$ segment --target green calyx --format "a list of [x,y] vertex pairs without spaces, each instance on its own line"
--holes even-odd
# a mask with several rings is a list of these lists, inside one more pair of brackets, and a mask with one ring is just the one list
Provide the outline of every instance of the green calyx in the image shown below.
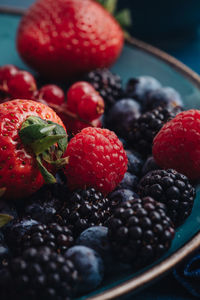
[[[130,10],[128,9],[124,9],[120,11],[117,11],[117,4],[118,0],[95,0],[99,3],[111,14],[112,14],[124,30],[125,27],[130,27],[132,23]],[[127,34],[126,32],[125,30],[125,34]]]
[[67,146],[67,133],[63,127],[53,122],[45,120],[35,116],[31,116],[26,119],[21,128],[19,132],[19,135],[23,144],[31,149],[35,155],[38,167],[46,183],[55,183],[56,181],[55,177],[49,172],[43,164],[43,162],[59,168],[65,165],[68,159],[62,157],[66,150]]
[[12,216],[5,214],[0,214],[0,229],[2,227],[11,221],[13,218]]

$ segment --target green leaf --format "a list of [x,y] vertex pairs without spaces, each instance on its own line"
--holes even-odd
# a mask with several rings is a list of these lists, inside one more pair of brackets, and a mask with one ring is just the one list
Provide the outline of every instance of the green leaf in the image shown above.
[[115,13],[115,17],[117,21],[118,21],[122,28],[123,27],[130,27],[132,23],[131,15],[130,10],[126,9],[119,11],[116,15]]
[[56,178],[49,172],[47,170],[43,165],[40,157],[38,155],[36,158],[38,166],[39,169],[44,179],[47,184],[51,184],[56,183]]
[[[24,145],[26,145],[30,147],[36,156],[37,163],[41,173],[47,183],[53,183],[57,181],[52,174],[48,172],[46,168],[42,165],[42,159],[48,163],[56,165],[61,164],[60,160],[66,150],[67,146],[67,134],[64,128],[60,125],[51,121],[44,120],[40,118],[35,116],[30,116],[32,117],[28,117],[22,125],[20,132],[19,130],[19,135]],[[54,162],[55,159],[57,159],[55,163]]]
[[24,128],[19,131],[19,135],[24,145],[30,144],[36,140],[41,139],[46,136],[50,133],[52,133],[53,129],[57,126],[55,125],[50,125],[46,123],[47,124],[40,125],[42,124],[36,124],[30,125]]
[[21,127],[21,130],[25,128],[26,127],[30,126],[31,125],[38,124],[42,125],[47,123],[47,122],[39,117],[35,116],[31,116],[27,118],[23,123]]
[[14,218],[12,216],[5,214],[0,214],[0,229],[2,227],[12,220]]
[[50,135],[52,136],[47,136],[39,140],[37,140],[30,145],[36,156],[41,154],[45,151],[47,150],[53,145],[58,142],[59,142],[60,139],[66,138],[66,136],[64,135]]
[[114,14],[114,13],[116,9],[117,4],[117,0],[95,0],[98,2],[106,9],[109,13]]
[[[62,154],[64,154],[66,150],[67,146],[68,139],[67,139],[68,137],[65,130],[61,125],[57,124],[56,125],[56,126],[53,131],[54,134],[57,135],[65,135],[65,137],[64,138],[59,140],[57,143],[59,148],[62,152]],[[49,121],[48,123],[50,123],[50,124],[54,122]]]

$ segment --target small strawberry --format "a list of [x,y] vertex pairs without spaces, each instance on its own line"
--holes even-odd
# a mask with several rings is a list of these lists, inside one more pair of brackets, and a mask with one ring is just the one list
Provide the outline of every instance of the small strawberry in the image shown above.
[[44,76],[58,79],[62,79],[98,68],[107,67],[114,63],[122,50],[124,39],[124,35],[120,26],[110,13],[104,9],[102,5],[93,0],[40,0],[34,3],[23,18],[20,24],[17,37],[17,47],[20,54],[24,61]]
[[88,127],[84,129],[70,140],[67,149],[66,154],[69,159],[69,163],[66,165],[65,172],[69,187],[73,189],[80,188],[93,187],[105,194],[111,192],[122,180],[127,169],[127,158],[126,153],[121,142],[115,134],[115,133],[106,129]]
[[53,166],[62,164],[65,160],[61,158],[66,149],[67,143],[66,132],[63,123],[53,110],[46,105],[29,100],[19,100],[19,99],[0,104],[0,190],[5,189],[4,198],[18,198],[28,196],[38,190],[45,182],[50,183],[55,182],[55,178],[49,171],[53,169]]

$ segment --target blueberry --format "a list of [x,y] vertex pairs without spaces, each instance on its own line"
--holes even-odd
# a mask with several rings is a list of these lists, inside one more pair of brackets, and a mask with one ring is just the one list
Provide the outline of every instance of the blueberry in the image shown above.
[[183,103],[180,95],[174,88],[168,87],[162,87],[160,88],[159,88],[150,92],[147,97],[145,104],[145,109],[146,111],[151,110],[159,106],[163,106],[174,107],[178,106],[183,107]]
[[133,192],[136,188],[138,183],[138,178],[137,176],[132,174],[128,172],[126,172],[123,179],[117,187],[117,189],[126,189],[133,190]]
[[79,293],[83,293],[88,292],[96,288],[101,282],[103,278],[104,270],[103,261],[99,254],[95,251],[94,250],[84,246],[77,245],[67,250],[66,255],[67,258],[71,259],[75,266],[79,274],[80,280],[77,287],[77,292]]
[[106,267],[110,265],[113,261],[113,260],[110,248],[110,244],[107,236],[108,232],[108,231],[107,227],[101,226],[95,226],[89,228],[82,232],[78,239],[77,238],[76,244],[86,246],[94,250],[101,255],[102,258]]
[[145,103],[148,93],[160,88],[161,87],[161,83],[156,79],[152,77],[148,76],[140,76],[142,77],[135,78],[131,78],[128,82],[126,89],[126,92],[127,96],[135,99],[143,105]]
[[54,222],[62,204],[62,201],[67,197],[67,193],[68,191],[65,185],[58,184],[54,184],[54,185],[45,186],[32,196],[27,205],[25,208],[25,214],[30,216],[34,219],[42,223],[45,223]]
[[146,175],[149,172],[155,170],[160,169],[160,168],[156,163],[153,156],[149,156],[151,157],[148,157],[143,166],[142,171],[142,176]]
[[135,100],[131,99],[122,99],[114,104],[110,110],[105,120],[106,122],[106,127],[107,127],[112,130],[118,135],[126,139],[131,126],[132,122],[140,116],[140,106]]
[[134,198],[138,198],[138,195],[133,191],[129,189],[118,189],[120,190],[116,190],[109,194],[109,200],[111,201],[111,205],[113,208],[117,207],[120,203],[128,201]]
[[0,230],[0,270],[2,266],[2,262],[9,257],[10,253],[9,249],[8,248],[8,247],[5,242],[3,233]]
[[137,175],[137,176],[140,175],[142,168],[143,164],[143,160],[141,159],[140,155],[135,152],[128,150],[126,150],[126,152],[128,159],[128,172],[132,174]]
[[5,243],[1,242],[0,243],[0,268],[3,266],[2,263],[4,261],[8,258],[9,258],[10,254],[9,248],[8,247]]

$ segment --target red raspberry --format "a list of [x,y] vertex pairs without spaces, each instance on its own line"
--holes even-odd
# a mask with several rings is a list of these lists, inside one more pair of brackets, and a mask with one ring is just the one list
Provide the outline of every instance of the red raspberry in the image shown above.
[[96,119],[104,113],[104,101],[103,99],[98,92],[94,89],[92,85],[86,82],[78,82],[74,84],[73,84],[69,90],[67,94],[67,104],[68,108],[71,112],[75,113],[82,119],[89,121]]
[[38,92],[36,96],[36,98],[40,100],[40,99],[44,100],[49,104],[54,103],[52,104],[60,105],[64,103],[65,101],[65,97],[64,93],[62,89],[56,85],[52,84],[47,84],[49,85],[44,85]]
[[187,175],[191,179],[200,179],[200,110],[191,109],[191,110],[186,111],[179,114],[173,119],[169,122],[165,124],[159,132],[154,139],[153,144],[153,154],[157,164],[165,169],[172,168],[183,174]]
[[127,169],[127,157],[122,144],[114,132],[104,129],[88,127],[84,129],[74,137],[70,141],[67,148],[66,154],[69,158],[69,163],[66,167],[65,171],[69,186],[71,189],[93,187],[106,194],[112,191],[122,180]]

